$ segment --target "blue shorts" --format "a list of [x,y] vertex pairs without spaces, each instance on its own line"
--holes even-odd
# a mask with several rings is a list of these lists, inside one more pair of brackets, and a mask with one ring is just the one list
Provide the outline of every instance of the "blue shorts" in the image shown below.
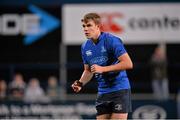
[[127,113],[132,111],[131,98],[131,93],[130,89],[123,89],[125,90],[121,90],[113,92],[100,95],[99,94],[96,100],[96,105],[97,115],[107,114],[116,113]]

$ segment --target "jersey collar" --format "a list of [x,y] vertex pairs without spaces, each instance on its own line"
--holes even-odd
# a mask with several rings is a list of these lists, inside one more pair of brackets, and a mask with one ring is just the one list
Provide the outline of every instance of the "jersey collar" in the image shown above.
[[89,40],[95,45],[97,45],[102,39],[104,35],[104,32],[101,32],[100,36],[98,38],[97,43],[94,43],[92,39]]

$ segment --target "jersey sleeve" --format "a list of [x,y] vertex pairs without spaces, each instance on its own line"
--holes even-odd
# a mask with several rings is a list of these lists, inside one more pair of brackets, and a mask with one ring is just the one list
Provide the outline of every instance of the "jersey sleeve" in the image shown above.
[[83,62],[83,64],[88,64],[87,60],[86,59],[84,48],[84,45],[82,45],[81,48],[81,54]]
[[111,49],[115,56],[117,58],[124,54],[125,52],[126,54],[126,50],[123,44],[121,39],[117,37],[112,36],[110,39],[110,42],[109,42]]

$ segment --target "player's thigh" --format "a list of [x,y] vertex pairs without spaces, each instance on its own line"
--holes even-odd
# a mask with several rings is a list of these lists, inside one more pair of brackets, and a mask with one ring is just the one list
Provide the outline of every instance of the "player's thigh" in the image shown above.
[[109,118],[112,119],[125,120],[127,119],[128,115],[128,113],[112,113],[111,117]]
[[[109,94],[105,94],[103,95],[99,95],[97,99],[96,100],[96,106],[97,114],[96,115],[100,117],[102,117],[107,116],[107,115],[112,113],[113,112],[112,109],[112,102],[110,102]],[[101,116],[102,115],[104,116]]]
[[132,111],[131,100],[131,95],[130,90],[120,90],[119,93],[116,93],[112,102],[112,113],[120,113],[118,114],[123,113],[128,113]]
[[97,115],[96,118],[97,120],[110,119],[111,119],[111,114],[103,114],[101,115]]

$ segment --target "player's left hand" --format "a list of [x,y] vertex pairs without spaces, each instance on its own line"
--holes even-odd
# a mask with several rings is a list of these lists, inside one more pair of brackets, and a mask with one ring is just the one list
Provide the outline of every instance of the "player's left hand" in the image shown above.
[[105,68],[96,64],[95,64],[91,66],[91,72],[94,73],[103,73],[104,69]]

